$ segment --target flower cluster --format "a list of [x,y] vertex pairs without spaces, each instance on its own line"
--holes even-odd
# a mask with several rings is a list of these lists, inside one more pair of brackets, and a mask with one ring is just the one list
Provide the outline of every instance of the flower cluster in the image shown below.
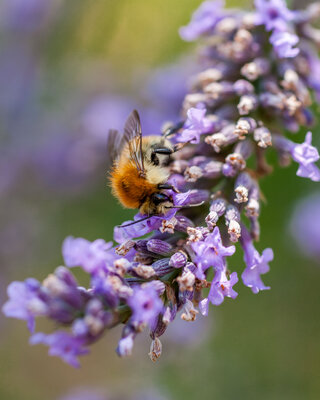
[[[268,289],[261,277],[269,271],[269,263],[273,258],[273,252],[269,247],[260,254],[253,244],[260,236],[260,197],[259,180],[272,170],[265,158],[268,147],[274,147],[281,165],[286,165],[290,159],[300,164],[296,175],[320,182],[320,171],[315,162],[320,158],[317,149],[311,145],[312,133],[308,132],[304,143],[300,144],[284,136],[312,124],[312,90],[316,95],[320,88],[319,62],[315,49],[319,41],[319,32],[310,25],[320,14],[320,4],[315,4],[302,11],[289,11],[283,0],[256,0],[255,11],[225,10],[221,1],[205,1],[194,15],[189,25],[181,29],[181,34],[186,41],[202,37],[203,44],[200,50],[200,60],[203,70],[193,77],[190,92],[185,96],[182,107],[183,121],[169,128],[172,140],[186,145],[176,154],[169,166],[170,176],[169,180],[180,192],[167,191],[176,207],[164,215],[156,215],[144,220],[140,214],[136,215],[134,225],[127,222],[113,231],[116,246],[101,239],[91,243],[84,239],[67,238],[62,248],[66,267],[60,267],[41,283],[33,279],[12,283],[8,289],[9,299],[2,309],[7,316],[26,320],[32,333],[31,344],[44,343],[50,347],[49,353],[60,357],[74,366],[78,365],[77,356],[88,353],[88,346],[100,338],[105,331],[119,324],[125,325],[116,351],[120,356],[131,355],[135,336],[148,326],[152,341],[149,356],[155,361],[161,354],[162,346],[159,338],[181,310],[180,317],[186,321],[194,321],[198,314],[208,315],[210,303],[217,306],[223,303],[226,297],[235,299],[238,295],[234,287],[239,282],[238,272],[228,270],[227,259],[236,252],[236,244],[242,249],[245,266],[241,274],[242,283],[256,293]],[[49,334],[34,333],[35,319],[39,316],[44,316],[70,330],[60,329]],[[90,288],[79,287],[69,268],[80,267],[90,276]]]

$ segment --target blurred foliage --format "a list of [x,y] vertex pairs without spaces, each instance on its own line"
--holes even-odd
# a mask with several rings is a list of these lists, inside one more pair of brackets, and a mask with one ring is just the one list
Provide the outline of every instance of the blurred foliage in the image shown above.
[[[320,321],[317,310],[320,305],[319,289],[320,265],[305,259],[298,254],[288,233],[287,226],[294,202],[314,189],[314,185],[295,176],[295,165],[283,170],[277,170],[263,181],[262,189],[267,199],[261,216],[262,236],[258,248],[272,247],[275,252],[275,259],[265,280],[273,289],[254,296],[249,289],[238,285],[239,297],[209,311],[215,317],[209,338],[198,348],[164,346],[164,354],[157,364],[152,364],[147,355],[149,342],[146,338],[139,341],[132,358],[119,360],[114,351],[119,331],[107,335],[105,339],[92,347],[92,354],[82,361],[82,370],[73,370],[59,360],[46,355],[47,349],[40,347],[30,348],[27,342],[28,333],[23,322],[1,318],[0,367],[0,398],[7,400],[56,400],[73,388],[86,386],[104,388],[107,393],[116,393],[120,399],[145,387],[158,387],[172,399],[214,398],[228,400],[238,399],[283,400],[319,399],[320,393]],[[192,12],[199,4],[199,0],[68,0],[62,1],[58,18],[44,37],[34,36],[33,41],[40,41],[42,67],[46,77],[40,100],[49,108],[58,112],[68,106],[68,99],[86,92],[106,92],[113,77],[106,66],[117,72],[117,91],[129,92],[137,69],[144,71],[175,60],[178,56],[194,47],[182,42],[177,33],[178,28],[187,22]],[[92,240],[100,237],[110,240],[114,226],[133,215],[133,211],[123,210],[111,196],[107,188],[105,169],[101,166],[95,172],[96,178],[93,185],[84,190],[69,196],[39,184],[33,175],[27,171],[17,187],[0,203],[3,210],[16,202],[22,213],[30,216],[30,223],[25,230],[28,252],[14,250],[5,257],[2,268],[1,291],[3,300],[6,285],[13,279],[22,280],[28,276],[34,276],[41,280],[61,262],[61,244],[64,237],[71,234]],[[238,252],[232,263],[232,269],[242,272],[243,262]],[[40,223],[33,235],[32,224],[36,220]],[[228,4],[239,6],[239,2],[232,1]]]

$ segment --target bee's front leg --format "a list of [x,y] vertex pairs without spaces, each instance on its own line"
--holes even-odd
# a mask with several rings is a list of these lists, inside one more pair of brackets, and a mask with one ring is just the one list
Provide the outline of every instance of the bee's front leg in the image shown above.
[[185,122],[186,121],[181,121],[177,123],[178,124],[168,126],[164,131],[163,134],[164,137],[168,137],[175,134],[184,126]]
[[168,155],[169,156],[174,153],[180,150],[186,145],[190,143],[189,141],[187,142],[174,144],[173,148],[165,147],[166,146],[161,147],[157,147],[153,149],[152,153],[151,158],[154,158],[156,154]]
[[158,189],[168,189],[172,190],[176,193],[180,193],[180,192],[175,186],[168,183],[164,183],[162,184],[158,184]]

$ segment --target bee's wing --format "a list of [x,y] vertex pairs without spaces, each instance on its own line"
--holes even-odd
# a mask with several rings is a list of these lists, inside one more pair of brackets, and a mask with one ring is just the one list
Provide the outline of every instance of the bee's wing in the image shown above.
[[142,150],[142,133],[140,119],[138,112],[134,109],[129,116],[125,124],[124,133],[120,145],[121,149],[127,142],[129,146],[130,155],[135,164],[140,175],[143,176],[145,175],[144,164]]
[[118,156],[119,155],[121,150],[120,148],[120,144],[122,140],[123,136],[118,130],[110,129],[108,135],[107,147],[108,155],[108,169],[111,167],[114,161]]
[[136,166],[141,176],[145,175],[143,158],[142,151],[142,135],[140,119],[138,112],[134,109],[129,116],[125,124],[124,130],[123,134],[116,130],[109,130],[108,140],[109,164],[112,164],[113,162],[122,151],[126,144],[128,144],[129,148],[130,155]]

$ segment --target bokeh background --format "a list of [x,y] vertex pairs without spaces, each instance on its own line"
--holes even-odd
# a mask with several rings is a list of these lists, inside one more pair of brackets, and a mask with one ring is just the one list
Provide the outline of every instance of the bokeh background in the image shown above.
[[[6,287],[10,281],[33,276],[41,280],[62,262],[61,244],[65,236],[112,239],[113,226],[132,216],[133,211],[123,210],[111,196],[106,181],[107,150],[106,137],[109,128],[121,128],[129,112],[134,108],[141,110],[143,130],[156,133],[164,121],[177,119],[180,103],[186,88],[188,78],[196,68],[194,46],[183,42],[178,36],[178,28],[187,23],[192,12],[201,2],[195,0],[0,0],[0,303],[6,300]],[[209,318],[199,317],[195,324],[176,320],[163,340],[163,355],[155,365],[148,358],[149,342],[147,336],[139,338],[131,358],[119,359],[114,351],[121,330],[116,329],[92,347],[90,355],[82,359],[82,369],[74,370],[59,359],[47,357],[47,348],[28,346],[28,331],[23,322],[0,317],[0,399],[12,400],[203,399],[270,399],[320,399],[320,290],[320,252],[300,251],[290,232],[302,229],[296,218],[305,207],[296,209],[297,203],[319,189],[319,185],[295,176],[296,166],[278,169],[261,183],[267,200],[261,215],[262,236],[257,248],[273,247],[275,259],[265,280],[273,289],[256,295],[241,284],[236,285],[240,296],[235,300],[227,300],[219,307],[211,307]],[[231,260],[231,269],[240,271],[245,267],[239,254]],[[311,239],[320,246],[320,229],[311,232]],[[315,146],[320,147],[319,128],[313,129]],[[227,5],[250,6],[250,2],[229,1]],[[320,225],[320,206],[314,216],[314,223]],[[75,271],[81,281],[80,271]]]

